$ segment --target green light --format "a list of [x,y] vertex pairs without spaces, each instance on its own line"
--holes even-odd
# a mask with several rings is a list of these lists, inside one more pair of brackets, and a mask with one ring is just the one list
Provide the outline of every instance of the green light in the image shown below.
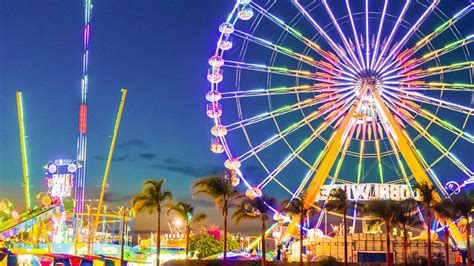
[[444,49],[445,49],[455,46],[455,45],[460,43],[466,40],[464,39],[462,40],[460,40],[449,44],[444,47]]
[[360,183],[361,169],[362,165],[361,167],[361,163],[359,163],[358,166],[358,172],[357,183]]
[[293,51],[291,49],[280,46],[277,46],[278,48],[289,53],[293,53]]
[[383,174],[382,166],[380,162],[379,161],[378,165],[380,177],[381,183],[382,184],[384,183]]
[[276,113],[284,111],[289,109],[291,107],[287,105],[288,106],[285,106],[275,110],[274,112]]
[[270,89],[267,91],[285,91],[289,88],[285,87],[278,87]]
[[292,28],[289,28],[290,30],[291,31],[296,35],[299,37],[304,37],[303,34],[302,34],[298,31]]
[[436,28],[434,32],[438,32],[443,30],[443,28],[444,28],[452,21],[450,20],[447,21],[438,27]]
[[283,72],[288,72],[288,69],[287,68],[277,67],[271,67],[272,69]]

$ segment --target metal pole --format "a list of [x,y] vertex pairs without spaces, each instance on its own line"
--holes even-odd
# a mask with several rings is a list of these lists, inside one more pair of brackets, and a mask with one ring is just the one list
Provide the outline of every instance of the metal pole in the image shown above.
[[26,138],[24,130],[24,119],[23,112],[22,93],[18,91],[16,93],[16,99],[18,116],[18,120],[20,140],[20,144],[22,163],[23,181],[26,209],[29,210],[31,206],[31,201],[29,185],[29,181],[28,164],[26,148]]
[[124,261],[124,245],[125,225],[125,211],[126,211],[122,206],[120,211],[121,213],[121,220],[122,224],[121,233],[121,245],[120,262],[120,266],[122,266]]

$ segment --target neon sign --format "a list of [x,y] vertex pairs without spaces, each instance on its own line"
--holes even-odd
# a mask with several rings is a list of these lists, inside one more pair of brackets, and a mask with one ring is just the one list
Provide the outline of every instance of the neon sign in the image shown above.
[[49,162],[45,167],[46,184],[48,189],[48,193],[51,197],[56,198],[61,198],[68,197],[72,196],[72,191],[74,184],[75,174],[78,168],[77,164],[70,160],[60,159],[53,162]]

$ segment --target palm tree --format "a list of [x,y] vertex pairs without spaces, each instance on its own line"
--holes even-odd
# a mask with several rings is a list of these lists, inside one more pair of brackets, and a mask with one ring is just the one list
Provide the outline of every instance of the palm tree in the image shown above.
[[449,265],[449,230],[448,221],[456,218],[456,215],[453,209],[453,203],[451,199],[447,198],[437,203],[434,207],[434,211],[437,215],[440,220],[443,224],[444,228],[444,236],[445,256],[445,266]]
[[462,218],[466,221],[466,229],[465,231],[466,235],[467,261],[467,265],[472,265],[472,258],[470,244],[470,230],[471,232],[470,218],[472,214],[472,210],[474,207],[474,191],[470,191],[466,192],[463,192],[459,194],[452,197],[452,202],[451,207],[455,215]]
[[224,253],[223,259],[225,264],[227,260],[227,235],[228,227],[227,229],[228,215],[229,209],[236,206],[238,200],[244,196],[236,189],[232,187],[230,180],[225,177],[229,174],[225,173],[224,178],[220,176],[212,176],[205,178],[200,179],[193,184],[193,188],[197,190],[193,195],[204,194],[212,198],[215,202],[216,208],[220,209],[224,224]]
[[238,224],[241,220],[248,219],[260,219],[261,225],[261,233],[262,255],[262,265],[266,265],[266,244],[265,240],[266,228],[266,221],[270,218],[269,214],[270,210],[270,206],[275,204],[276,200],[274,198],[262,197],[257,197],[253,199],[247,199],[241,202],[235,211],[232,217]]
[[419,195],[421,199],[419,203],[425,215],[425,224],[427,231],[427,250],[428,248],[427,257],[427,266],[431,266],[432,262],[431,239],[431,224],[433,215],[433,211],[434,207],[437,203],[434,197],[435,190],[432,186],[427,183],[415,183],[414,188],[418,190]]
[[386,258],[386,262],[388,266],[389,266],[391,261],[390,258],[390,240],[391,228],[396,225],[396,218],[399,211],[399,205],[396,201],[392,200],[373,200],[369,202],[365,208],[365,212],[366,212],[373,216],[379,218],[375,221],[380,222],[384,222],[386,227]]
[[407,226],[412,227],[419,226],[421,223],[415,214],[417,206],[415,199],[406,199],[398,202],[397,210],[395,218],[395,221],[403,231],[403,250],[404,264],[407,265],[408,263],[408,241]]
[[347,248],[348,244],[347,237],[347,229],[346,231],[347,224],[347,211],[353,204],[349,201],[345,190],[340,187],[332,190],[329,195],[325,208],[329,211],[334,210],[340,213],[342,213],[343,217],[343,226],[344,248],[344,265],[347,265],[348,261],[348,252]]
[[303,265],[303,241],[304,223],[304,219],[315,212],[317,210],[313,207],[305,208],[305,198],[307,194],[303,191],[300,198],[287,199],[282,202],[282,210],[294,216],[298,216],[300,225],[300,252],[299,257],[300,265]]
[[139,194],[135,195],[132,199],[132,207],[138,212],[145,210],[150,214],[156,211],[157,215],[157,256],[156,265],[159,266],[160,262],[161,231],[161,210],[164,202],[172,200],[172,193],[169,191],[162,191],[165,180],[161,179],[160,180],[152,179],[144,181],[142,190]]
[[186,240],[185,249],[185,254],[186,260],[188,260],[189,246],[189,240],[191,229],[191,225],[198,223],[205,219],[207,217],[204,213],[200,213],[194,214],[194,207],[190,204],[183,202],[178,202],[175,204],[169,204],[167,213],[168,215],[173,212],[182,220],[185,221],[185,242]]

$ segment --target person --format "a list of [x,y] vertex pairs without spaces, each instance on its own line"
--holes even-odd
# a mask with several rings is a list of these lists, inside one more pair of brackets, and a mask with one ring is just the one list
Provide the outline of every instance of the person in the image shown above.
[[281,261],[282,257],[282,244],[278,244],[277,246],[276,259],[277,261]]

